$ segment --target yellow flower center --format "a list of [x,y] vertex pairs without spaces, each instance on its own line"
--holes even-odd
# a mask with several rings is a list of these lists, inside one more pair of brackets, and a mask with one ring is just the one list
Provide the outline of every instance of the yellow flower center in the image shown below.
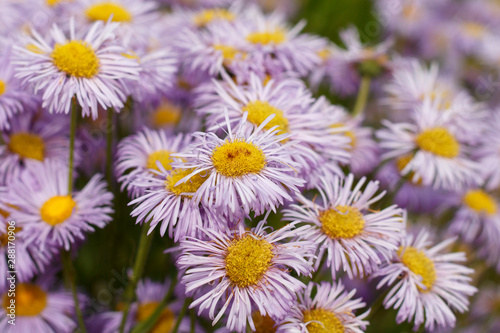
[[418,135],[416,139],[416,144],[422,149],[442,157],[451,158],[457,157],[460,151],[460,146],[455,138],[447,129],[439,127],[428,129]]
[[231,282],[241,288],[245,288],[257,284],[271,265],[271,261],[274,257],[272,244],[263,239],[257,239],[250,235],[246,235],[241,238],[234,240],[227,250],[226,261],[226,273]]
[[[7,229],[5,233],[1,233],[0,231],[0,247],[4,247],[8,245],[8,236]],[[16,233],[22,230],[22,227],[15,227],[13,231]],[[7,212],[0,210],[0,215],[3,215],[2,212]],[[6,217],[8,217],[8,212]]]
[[[165,308],[161,313],[159,318],[154,327],[148,332],[151,333],[163,333],[170,332],[174,325],[175,320],[175,316],[173,312],[169,308]],[[146,303],[140,304],[139,305],[136,315],[136,320],[140,322],[147,320],[151,316],[158,306],[160,302],[150,302]]]
[[323,61],[330,57],[331,53],[331,50],[327,48],[325,48],[316,53]]
[[274,118],[264,126],[266,130],[278,125],[279,134],[288,133],[289,130],[288,125],[289,125],[288,120],[284,115],[282,111],[271,105],[265,101],[261,101],[257,100],[249,103],[243,107],[243,111],[247,111],[248,115],[247,119],[251,122],[257,126],[260,126],[263,121],[273,114],[275,114]]
[[171,152],[170,152],[166,150],[159,150],[149,154],[146,165],[146,168],[151,169],[153,169],[157,171],[161,171],[160,170],[155,162],[159,161],[161,165],[165,168],[165,170],[172,170],[171,163],[173,160],[170,156]]
[[195,193],[202,184],[204,183],[208,176],[205,172],[203,175],[197,174],[192,177],[187,181],[177,186],[174,185],[180,180],[192,173],[193,169],[174,169],[167,178],[166,181],[166,186],[168,190],[178,196],[182,195],[185,197],[192,197],[192,195],[187,195],[182,193]]
[[277,29],[273,31],[268,31],[251,33],[245,38],[250,42],[254,44],[259,44],[266,45],[271,43],[275,44],[279,44],[284,42],[286,39],[286,34],[283,30],[279,29]]
[[10,140],[8,144],[9,149],[14,153],[18,154],[21,158],[29,158],[34,159],[39,161],[43,161],[45,156],[45,145],[42,138],[38,135],[25,132],[21,132],[10,135]]
[[466,22],[462,24],[464,32],[467,36],[474,38],[479,38],[483,36],[486,32],[487,29],[482,25],[476,22]]
[[262,316],[259,311],[254,311],[252,314],[252,318],[254,322],[256,328],[255,333],[274,333],[276,332],[276,328],[274,327],[275,323],[275,321],[267,315],[266,316]]
[[[356,145],[356,136],[354,132],[350,130],[344,130],[346,131],[342,131],[342,134],[350,139],[350,146],[348,150],[352,150]],[[346,127],[346,125],[342,123],[337,123],[330,126],[330,127],[335,129],[336,128]]]
[[329,209],[320,213],[319,218],[322,225],[322,231],[332,239],[337,239],[341,238],[345,239],[352,238],[362,233],[365,223],[363,216],[357,208],[349,206],[338,206],[333,209]]
[[8,308],[10,304],[13,304],[11,300],[15,300],[15,314],[19,316],[36,316],[40,314],[45,308],[47,304],[47,294],[39,287],[35,285],[22,283],[16,286],[15,297],[9,297],[6,293],[3,298],[3,305],[7,312],[10,313]]
[[238,177],[253,173],[259,173],[266,165],[266,159],[264,154],[260,148],[251,143],[236,140],[231,142],[227,141],[222,145],[215,148],[212,155],[212,161],[214,166],[218,172],[227,177]]
[[71,216],[76,206],[76,203],[69,194],[68,196],[55,196],[46,201],[43,205],[41,209],[41,219],[52,226],[55,226],[63,222]]
[[398,255],[400,258],[402,263],[410,269],[413,273],[422,277],[421,283],[427,288],[424,290],[419,287],[419,290],[423,292],[428,292],[433,285],[436,279],[436,272],[435,268],[434,263],[423,251],[413,247],[408,247],[404,248],[400,247],[398,251]]
[[270,127],[278,126],[279,131],[278,134],[288,133],[288,121],[281,110],[276,108],[267,102],[263,101],[253,101],[244,106],[243,111],[248,111],[248,120],[255,125],[258,126],[271,115],[275,114],[274,118],[264,126],[265,130],[272,128]]
[[193,18],[195,25],[201,27],[205,26],[213,21],[220,20],[232,21],[235,19],[235,15],[231,12],[226,9],[220,8],[214,8],[212,9],[207,9],[200,12]]
[[212,46],[214,47],[213,48],[218,51],[221,51],[225,63],[230,63],[236,56],[239,52],[240,51],[231,46],[227,45],[220,44],[216,44]]
[[113,15],[112,20],[114,22],[132,22],[132,16],[130,12],[125,8],[121,5],[113,2],[102,2],[89,7],[86,11],[86,14],[89,20],[94,21],[107,21],[111,15]]
[[311,323],[307,324],[307,331],[310,333],[345,333],[345,328],[341,321],[333,312],[323,309],[319,308],[310,310],[303,313],[304,319],[304,323],[315,321]]
[[158,128],[170,125],[174,125],[178,123],[181,117],[182,111],[180,107],[168,102],[164,102],[159,106],[153,114],[152,119],[153,124]]
[[497,205],[494,199],[489,195],[485,192],[481,190],[471,190],[466,193],[463,199],[465,204],[470,208],[474,210],[479,213],[485,213],[488,215],[492,215],[496,214],[497,210]]
[[6,83],[4,81],[0,80],[0,96],[5,92],[6,88]]
[[59,44],[56,44],[51,55],[55,66],[60,70],[68,74],[68,75],[80,78],[93,78],[99,71],[99,60],[91,46],[86,42],[78,40],[73,40],[63,45]]

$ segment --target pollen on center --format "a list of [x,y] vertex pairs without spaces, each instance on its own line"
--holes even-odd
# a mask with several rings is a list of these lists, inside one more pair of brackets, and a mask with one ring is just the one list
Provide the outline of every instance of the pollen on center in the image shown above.
[[428,129],[422,132],[417,136],[415,141],[418,146],[422,149],[426,151],[430,152],[436,155],[447,158],[453,158],[459,155],[460,149],[460,145],[454,136],[446,128],[438,127]]
[[113,14],[112,21],[115,22],[132,22],[132,16],[130,12],[125,8],[121,5],[113,2],[101,2],[103,3],[98,3],[87,8],[86,13],[87,17],[92,21],[107,21]]
[[157,160],[165,169],[166,170],[171,170],[172,168],[171,164],[173,160],[170,155],[171,155],[171,152],[166,150],[159,150],[149,154],[146,165],[146,168],[151,169],[158,171],[160,171],[157,165]]
[[51,55],[54,65],[61,71],[66,73],[71,76],[81,78],[91,78],[98,74],[99,70],[99,60],[97,56],[89,43],[79,40],[73,40],[65,44],[56,44]]
[[319,220],[322,225],[322,231],[332,239],[345,239],[352,238],[362,233],[365,223],[363,216],[357,208],[349,206],[336,206],[335,208],[329,209],[320,213]]
[[72,215],[74,210],[76,206],[76,203],[71,196],[67,195],[68,196],[55,196],[46,201],[41,208],[40,212],[42,220],[51,225],[51,226],[55,226],[65,221]]
[[39,161],[43,161],[45,157],[45,144],[42,138],[38,135],[26,132],[19,132],[11,135],[8,145],[9,149],[14,153],[19,155],[20,157],[34,159]]
[[465,204],[470,208],[478,213],[484,213],[488,215],[493,215],[497,213],[498,208],[496,203],[494,199],[488,194],[482,190],[469,190],[465,195],[463,199]]
[[266,159],[264,154],[260,148],[251,143],[243,141],[236,140],[234,141],[227,141],[222,145],[215,148],[212,155],[212,161],[216,170],[223,175],[229,177],[238,177],[250,174],[259,173],[266,165]]
[[339,318],[332,312],[324,309],[319,308],[303,312],[304,319],[304,323],[309,323],[307,325],[307,329],[309,333],[341,333],[345,332],[344,326]]
[[248,112],[247,120],[258,126],[274,113],[275,117],[264,126],[265,129],[269,129],[277,125],[279,130],[278,134],[288,133],[289,129],[289,124],[288,120],[284,115],[283,111],[282,111],[265,101],[256,100],[251,102],[244,106],[242,110]]
[[237,239],[227,248],[226,263],[226,273],[231,282],[241,288],[256,285],[271,265],[271,261],[274,257],[272,245],[264,239],[258,239],[251,235],[246,235],[241,238]]
[[427,288],[422,290],[419,286],[419,290],[423,292],[428,292],[433,285],[436,279],[436,272],[435,268],[434,263],[423,251],[413,247],[408,247],[404,248],[400,248],[398,251],[398,255],[402,263],[410,269],[413,273],[422,277],[422,284]]
[[193,197],[185,193],[195,193],[198,189],[205,181],[208,177],[208,175],[199,173],[195,175],[185,182],[180,184],[176,186],[176,183],[193,172],[193,169],[174,169],[167,178],[165,183],[168,190],[178,196]]
[[21,283],[16,286],[16,291],[14,297],[9,297],[6,293],[3,298],[3,305],[5,309],[7,309],[7,314],[9,311],[7,308],[11,303],[11,299],[15,300],[16,310],[16,315],[21,316],[37,316],[46,308],[47,304],[47,296],[46,292],[42,290],[39,286],[25,283]]

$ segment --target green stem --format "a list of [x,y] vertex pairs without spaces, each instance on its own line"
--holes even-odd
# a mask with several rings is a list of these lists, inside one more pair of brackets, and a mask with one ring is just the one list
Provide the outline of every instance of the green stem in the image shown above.
[[73,98],[71,112],[70,135],[69,159],[68,182],[68,195],[72,195],[73,183],[74,158],[74,149],[76,132],[77,122],[77,115],[79,110],[77,101]]
[[194,309],[193,308],[190,312],[191,322],[190,333],[195,333],[196,314]]
[[130,306],[135,297],[135,290],[138,282],[143,273],[146,261],[147,256],[152,242],[153,237],[147,235],[148,229],[148,224],[143,224],[142,227],[138,250],[134,265],[131,281],[129,282],[124,293],[124,306],[123,315],[120,326],[119,332],[122,333],[124,332],[126,322],[130,308]]
[[108,188],[111,189],[112,187],[112,157],[113,148],[112,150],[113,138],[113,129],[114,109],[110,107],[107,111],[107,116],[108,126],[106,135],[107,139],[106,154],[106,177],[108,184]]
[[394,285],[398,282],[396,280],[395,283],[394,283],[377,297],[370,307],[370,312],[366,318],[364,319],[369,321],[380,309],[382,306],[385,298]]
[[151,331],[156,324],[161,315],[161,313],[172,297],[175,288],[177,283],[176,276],[172,281],[167,293],[157,307],[150,317],[136,326],[132,331],[132,333],[146,333]]
[[313,275],[311,281],[317,283],[319,281],[321,274],[322,269],[326,261],[327,260],[322,260],[320,263],[318,268]]
[[363,76],[361,80],[360,86],[355,104],[352,115],[355,117],[363,113],[368,99],[370,88],[370,84],[371,80],[368,76]]
[[71,260],[70,251],[63,251],[62,254],[63,273],[65,281],[67,286],[69,286],[72,292],[73,299],[79,327],[81,333],[86,333],[85,323],[84,322],[82,313],[80,307],[78,297],[76,290],[75,276],[74,267]]
[[192,299],[193,298],[189,297],[185,299],[183,306],[180,313],[179,314],[176,322],[175,325],[172,330],[171,333],[177,333],[183,318],[185,315],[187,311],[189,305],[192,301]]

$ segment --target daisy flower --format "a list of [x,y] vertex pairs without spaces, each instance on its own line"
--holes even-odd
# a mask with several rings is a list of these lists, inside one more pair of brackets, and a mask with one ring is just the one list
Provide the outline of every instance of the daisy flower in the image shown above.
[[279,144],[291,135],[277,135],[278,129],[274,126],[266,131],[261,131],[272,119],[271,115],[256,129],[247,122],[247,112],[236,127],[233,132],[229,119],[225,119],[228,132],[227,138],[221,139],[214,133],[195,132],[193,136],[195,140],[188,152],[174,155],[185,159],[186,162],[175,163],[175,167],[194,170],[178,181],[177,185],[188,182],[194,177],[208,177],[199,187],[193,197],[195,201],[221,213],[236,216],[248,215],[252,211],[259,215],[268,210],[275,211],[277,207],[287,201],[293,200],[289,193],[299,193],[299,187],[305,184],[303,180],[295,177],[294,173],[298,165],[291,160],[289,147],[293,145],[295,141],[290,141],[285,144]]
[[100,21],[103,23],[109,20],[120,24],[115,32],[119,36],[123,46],[131,50],[145,50],[151,43],[152,39],[158,37],[155,33],[156,29],[151,29],[152,25],[159,17],[157,10],[158,5],[155,1],[145,0],[115,0],[111,1],[101,0],[77,0],[74,4],[72,11],[78,22],[89,24]]
[[8,203],[16,207],[11,213],[12,219],[22,224],[28,235],[27,241],[35,241],[42,249],[49,244],[54,244],[67,250],[77,239],[84,239],[87,232],[93,232],[95,227],[103,228],[111,219],[110,215],[113,211],[111,205],[113,195],[105,189],[105,183],[100,175],[93,176],[82,190],[68,195],[68,168],[52,161],[48,161],[22,173],[19,178],[12,182],[9,191]]
[[260,221],[255,229],[246,232],[242,223],[234,231],[217,231],[213,229],[203,229],[207,240],[188,238],[180,243],[182,253],[177,261],[178,268],[185,272],[181,281],[186,287],[186,294],[194,294],[195,299],[189,308],[199,307],[199,315],[206,309],[214,325],[227,312],[227,328],[232,331],[244,332],[248,324],[255,332],[255,327],[252,317],[252,306],[256,307],[262,316],[268,315],[274,320],[282,320],[295,302],[297,293],[306,287],[303,283],[289,274],[286,267],[293,269],[298,275],[310,275],[311,269],[308,260],[314,245],[307,241],[284,241],[302,232],[305,228],[293,229],[294,225],[290,224],[278,230],[268,233],[265,226],[266,221]]
[[150,169],[151,173],[146,173],[138,176],[138,179],[133,182],[132,186],[136,187],[142,194],[128,204],[131,205],[136,205],[131,213],[131,217],[137,217],[137,223],[143,223],[147,222],[151,225],[148,233],[151,233],[158,224],[161,224],[160,233],[163,237],[168,227],[168,236],[176,241],[187,236],[195,236],[200,234],[202,228],[214,228],[214,220],[212,217],[210,209],[204,207],[200,207],[199,202],[193,199],[199,189],[206,182],[208,177],[206,173],[199,173],[189,178],[188,182],[179,182],[192,174],[193,169],[188,169],[176,168],[171,171],[166,171],[162,164],[157,163],[159,171]]
[[312,226],[298,235],[299,238],[314,242],[317,248],[315,269],[319,269],[321,261],[325,260],[327,267],[331,267],[332,276],[335,277],[337,271],[342,270],[346,272],[351,279],[355,276],[371,275],[383,261],[381,257],[389,260],[397,249],[403,227],[402,218],[402,210],[395,205],[391,206],[379,211],[370,210],[370,205],[378,201],[384,196],[385,192],[375,195],[379,187],[378,181],[369,181],[364,191],[360,191],[367,179],[363,177],[354,187],[354,176],[350,174],[344,179],[324,179],[322,187],[318,188],[322,201],[318,203],[309,200],[301,195],[297,195],[298,200],[301,205],[294,204],[284,211],[284,219]]
[[[1,296],[5,304],[0,309],[0,331],[7,333],[24,332],[55,332],[68,333],[72,332],[77,328],[77,324],[75,320],[75,311],[74,302],[71,293],[63,291],[51,290],[49,281],[51,279],[40,278],[36,283],[18,283],[15,288],[15,297],[6,293]],[[15,326],[8,323],[11,319],[8,315],[12,313],[15,314]],[[8,307],[14,302],[14,309]]]
[[[439,100],[435,101],[426,98],[423,105],[414,112],[412,123],[392,123],[388,121],[381,122],[386,128],[378,131],[377,136],[380,140],[380,147],[386,151],[382,156],[383,160],[398,157],[409,157],[409,161],[406,166],[401,172],[402,176],[410,175],[413,183],[421,181],[423,185],[448,190],[458,190],[465,187],[477,185],[482,182],[479,165],[467,156],[468,146],[456,132],[456,128],[450,121],[449,117],[438,110]],[[475,131],[472,127],[469,131]]]
[[43,102],[42,106],[51,112],[60,113],[69,113],[74,96],[81,107],[83,116],[91,115],[93,119],[97,118],[99,107],[121,109],[127,97],[127,83],[131,80],[137,79],[139,68],[137,61],[124,56],[127,51],[120,46],[111,43],[115,37],[114,33],[119,23],[107,23],[97,22],[91,26],[83,37],[76,35],[75,30],[74,20],[70,20],[69,39],[58,26],[54,25],[50,32],[50,40],[48,41],[34,31],[23,46],[19,45],[15,47],[17,54],[13,61],[16,66],[17,76],[34,87],[35,92],[41,91]]
[[319,37],[300,33],[305,25],[304,21],[299,22],[298,24],[291,28],[286,25],[283,15],[279,12],[275,12],[270,15],[266,15],[257,7],[252,6],[245,10],[241,19],[235,22],[235,28],[242,38],[249,42],[251,48],[249,51],[249,58],[260,63],[264,67],[266,72],[272,77],[285,72],[291,72],[296,73],[301,76],[305,76],[312,70],[315,65],[319,65],[321,61],[319,51],[323,50],[326,44],[325,40]]
[[387,285],[392,287],[383,302],[386,309],[390,308],[399,309],[396,318],[397,324],[404,321],[413,322],[416,330],[423,323],[426,330],[433,331],[437,326],[446,327],[454,327],[456,319],[452,311],[464,312],[468,310],[468,298],[478,290],[469,284],[473,270],[456,263],[466,261],[465,253],[440,253],[454,241],[454,239],[448,239],[432,247],[428,232],[423,230],[415,237],[410,234],[406,235],[392,261],[383,266],[372,276],[381,278],[377,288]]
[[248,85],[237,85],[227,74],[222,73],[224,81],[220,82],[214,81],[214,93],[201,95],[197,102],[200,106],[196,111],[203,115],[208,115],[207,123],[216,127],[224,121],[224,111],[226,108],[231,124],[241,121],[243,114],[247,113],[247,120],[256,128],[262,125],[265,120],[273,114],[274,118],[265,125],[263,129],[269,129],[276,125],[280,135],[290,133],[291,137],[298,141],[291,149],[291,156],[293,161],[300,164],[299,177],[305,179],[309,188],[317,184],[317,178],[322,175],[331,177],[342,174],[338,163],[347,163],[349,158],[348,145],[350,139],[339,133],[341,129],[332,130],[332,127],[339,126],[339,120],[335,113],[329,109],[329,104],[324,97],[315,101],[303,83],[295,79],[271,80],[264,84],[256,75],[251,75]]
[[191,138],[182,134],[174,135],[170,135],[162,130],[156,131],[146,128],[140,132],[124,139],[118,144],[117,155],[115,165],[115,173],[119,182],[121,183],[121,190],[127,189],[131,197],[136,197],[143,194],[144,189],[140,188],[134,187],[132,183],[136,179],[152,175],[150,169],[160,171],[157,165],[158,161],[166,171],[172,170],[171,163],[175,160],[170,154],[180,152],[190,143]]
[[499,242],[500,240],[500,215],[498,201],[492,194],[478,188],[471,188],[460,195],[456,195],[456,201],[454,204],[459,207],[450,223],[449,230],[450,233],[460,235],[466,242],[471,243],[475,241],[485,242],[489,244]]
[[[276,333],[335,333],[339,332],[352,333],[363,333],[369,323],[364,319],[368,316],[369,311],[356,316],[354,311],[365,307],[365,303],[360,298],[356,299],[352,299],[356,291],[347,292],[341,283],[336,284],[332,284],[325,282],[318,284],[310,282],[304,292],[299,293],[297,303],[277,328]],[[313,298],[313,290],[317,291]]]
[[10,60],[11,57],[9,49],[3,51],[3,54],[0,54],[0,130],[10,129],[10,118],[17,114],[22,112],[26,109],[30,111],[34,110],[38,105],[36,96],[27,92],[23,89],[21,87],[19,80],[14,77],[14,68]]
[[[20,173],[26,168],[36,165],[41,161],[53,160],[61,164],[67,164],[69,153],[69,122],[67,118],[62,116],[49,116],[45,114],[30,112],[25,112],[12,119],[10,129],[0,134],[4,144],[0,144],[0,183],[7,184],[19,177]],[[78,140],[75,145],[75,164],[77,165],[81,159],[81,155],[79,151],[79,145]]]

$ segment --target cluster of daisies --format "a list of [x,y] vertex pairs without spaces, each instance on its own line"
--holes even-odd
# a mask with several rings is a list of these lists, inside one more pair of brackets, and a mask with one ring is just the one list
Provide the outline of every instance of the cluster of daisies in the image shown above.
[[[219,332],[287,332],[308,333],[381,331],[400,323],[420,332],[493,331],[500,328],[498,275],[500,271],[500,107],[493,84],[483,86],[485,75],[498,68],[496,25],[500,16],[498,1],[374,1],[387,35],[379,44],[367,43],[354,26],[340,32],[341,45],[303,31],[306,23],[289,24],[300,4],[294,1],[220,0],[4,0],[0,14],[0,255],[0,332]],[[115,294],[114,307],[92,311],[94,286],[79,285],[80,272],[74,268],[91,232],[108,232],[135,222],[140,237],[121,289],[108,284]],[[170,239],[162,249],[172,258],[159,282],[143,275],[145,266],[154,265],[151,244],[155,236]],[[387,309],[395,309],[392,326],[377,319]],[[15,251],[15,294],[10,279],[13,247]],[[131,245],[115,240],[116,252]],[[15,302],[15,324],[8,308]],[[317,91],[331,91],[323,97]]]

